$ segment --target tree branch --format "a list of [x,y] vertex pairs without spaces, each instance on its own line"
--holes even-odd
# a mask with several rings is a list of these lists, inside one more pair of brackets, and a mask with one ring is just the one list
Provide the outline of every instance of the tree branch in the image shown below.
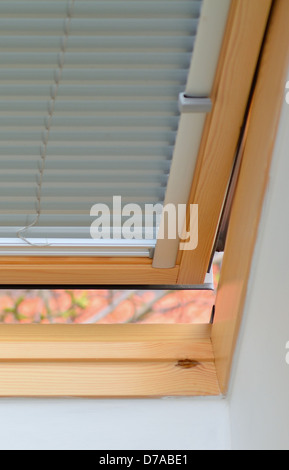
[[84,322],[82,323],[85,324],[92,324],[96,323],[101,320],[114,311],[116,307],[126,300],[127,300],[134,295],[135,295],[136,291],[126,291],[118,298],[116,303],[115,298],[114,299],[110,304],[95,315]]

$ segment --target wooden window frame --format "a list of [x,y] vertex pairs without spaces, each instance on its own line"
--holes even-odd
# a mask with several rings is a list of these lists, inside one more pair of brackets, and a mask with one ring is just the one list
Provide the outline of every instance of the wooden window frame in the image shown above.
[[212,94],[213,109],[207,118],[190,198],[187,204],[199,204],[199,246],[192,252],[180,252],[176,267],[169,269],[157,269],[152,267],[152,260],[140,258],[122,258],[36,257],[26,256],[0,257],[0,285],[22,284],[43,285],[59,284],[74,285],[118,284],[165,285],[202,285],[207,272],[219,221],[234,160],[241,127],[243,123],[245,113],[272,0],[231,0],[232,2]]
[[[215,201],[216,213],[212,214],[209,236],[204,230],[206,225],[201,216],[201,245],[197,252],[180,254],[178,266],[171,270],[153,270],[150,261],[130,260],[102,260],[13,258],[0,260],[0,282],[3,286],[10,284],[113,284],[186,284],[203,282],[205,272],[191,273],[194,261],[201,257],[205,266],[213,243],[227,187],[225,183],[234,159],[241,126],[269,15],[270,20],[251,109],[250,118],[240,174],[233,206],[220,284],[217,297],[215,321],[213,325],[130,325],[108,326],[0,325],[0,396],[57,397],[141,397],[218,395],[227,393],[233,356],[243,310],[253,256],[279,121],[289,60],[289,11],[288,0],[274,0],[273,10],[271,0],[233,0],[218,73],[216,78],[214,112],[208,117],[197,165],[196,179],[193,184],[191,200],[209,207],[207,187],[220,185],[221,194]],[[206,181],[205,173],[210,164],[215,172],[214,181]],[[223,142],[223,136],[227,136],[229,142]],[[200,188],[206,182],[206,192]],[[223,171],[216,170],[220,164]]]

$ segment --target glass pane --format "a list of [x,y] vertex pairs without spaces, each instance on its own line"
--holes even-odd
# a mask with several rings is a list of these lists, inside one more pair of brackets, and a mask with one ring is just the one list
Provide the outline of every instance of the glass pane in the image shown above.
[[[189,324],[210,323],[212,308],[215,303],[216,292],[210,291],[169,291],[107,290],[35,290],[0,290],[0,322],[6,324],[128,324],[132,323],[145,324]],[[215,286],[217,286],[220,272],[220,262],[214,265],[214,276]]]

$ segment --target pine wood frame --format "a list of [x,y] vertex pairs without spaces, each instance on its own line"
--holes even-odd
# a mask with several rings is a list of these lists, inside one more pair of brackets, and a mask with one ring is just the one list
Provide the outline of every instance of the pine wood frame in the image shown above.
[[[112,326],[0,326],[0,396],[58,397],[71,396],[94,397],[141,397],[215,395],[227,392],[233,355],[245,300],[251,264],[268,178],[271,159],[279,121],[286,75],[289,64],[289,9],[288,0],[275,0],[252,107],[247,140],[244,149],[243,161],[234,203],[219,291],[217,296],[215,325],[157,326],[132,325]],[[225,41],[227,45],[234,29],[234,37],[241,37],[237,25],[247,19],[244,5],[259,4],[259,0],[233,0],[229,28],[231,32]],[[24,278],[26,260],[14,260],[9,272],[9,282]],[[40,276],[48,274],[50,281],[56,266],[49,271],[48,263],[44,268],[38,259],[37,271]],[[251,19],[256,32],[256,24],[260,19],[260,11],[255,10],[256,18]],[[262,0],[262,7],[269,13],[271,1]],[[106,272],[117,266],[114,261],[110,261]],[[238,24],[236,17],[243,11]],[[18,267],[22,265],[22,272],[17,274]],[[201,162],[205,158],[201,152]],[[265,31],[265,13],[263,25]]]
[[214,362],[214,357],[210,336],[211,330],[210,326],[147,326],[143,325],[97,326],[27,326],[23,325],[11,327],[0,327],[0,396],[57,397],[150,397],[173,396],[216,395],[220,393]]
[[213,109],[206,122],[203,139],[199,155],[189,204],[198,204],[200,212],[199,227],[199,247],[193,252],[180,252],[176,267],[171,269],[154,269],[150,259],[77,258],[16,257],[0,257],[0,285],[26,284],[41,285],[61,284],[84,285],[109,284],[174,285],[199,285],[204,282],[213,248],[218,225],[234,160],[239,137],[257,63],[272,0],[233,0],[212,95]]
[[233,359],[247,293],[252,261],[266,192],[269,181],[272,156],[279,126],[282,107],[285,99],[285,87],[288,74],[289,62],[289,0],[275,0],[274,2],[255,91],[251,107],[242,165],[231,217],[220,284],[217,298],[215,322],[212,334],[212,341],[216,363],[216,368],[221,391],[225,394],[228,389]]

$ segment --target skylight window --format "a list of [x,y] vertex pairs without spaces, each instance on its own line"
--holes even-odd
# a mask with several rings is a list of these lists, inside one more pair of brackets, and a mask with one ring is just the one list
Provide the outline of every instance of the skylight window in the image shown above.
[[[206,115],[210,108],[209,98],[218,58],[226,22],[229,2],[225,0],[214,10],[202,0],[91,1],[65,0],[0,1],[0,29],[1,33],[0,60],[0,219],[0,255],[124,256],[154,258],[155,266],[166,267],[160,248],[155,253],[164,206],[186,204]],[[212,48],[199,73],[198,63],[206,27],[214,38],[209,37],[205,47]],[[178,104],[181,93],[198,99],[197,105],[188,112]],[[169,264],[174,264],[184,220],[179,218],[179,223]],[[207,106],[201,106],[205,92]],[[176,225],[178,220],[173,218],[171,224]],[[93,223],[99,227],[92,232]],[[200,82],[206,89],[200,90]],[[187,133],[188,125],[193,132]]]

